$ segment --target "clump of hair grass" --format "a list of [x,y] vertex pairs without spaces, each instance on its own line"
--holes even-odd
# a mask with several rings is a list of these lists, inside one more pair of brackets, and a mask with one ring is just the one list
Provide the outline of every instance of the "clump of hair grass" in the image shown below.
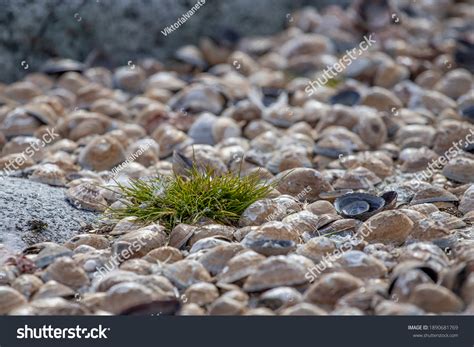
[[244,210],[256,201],[266,197],[272,188],[272,184],[262,182],[258,172],[254,172],[246,176],[242,176],[229,172],[219,175],[214,175],[211,169],[202,170],[194,166],[188,170],[188,176],[183,176],[175,174],[171,176],[159,176],[147,181],[136,179],[126,185],[117,183],[118,193],[122,196],[125,207],[117,208],[112,208],[108,210],[110,217],[119,219],[130,216],[136,216],[141,222],[148,223],[159,222],[170,230],[179,223],[193,224],[204,218],[209,218],[220,224],[233,225],[237,223]]

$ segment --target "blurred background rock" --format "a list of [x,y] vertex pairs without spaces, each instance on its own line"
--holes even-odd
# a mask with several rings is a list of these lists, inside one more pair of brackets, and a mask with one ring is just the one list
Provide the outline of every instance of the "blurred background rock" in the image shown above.
[[93,54],[97,55],[97,63],[107,66],[127,65],[128,60],[135,61],[146,56],[164,59],[170,57],[177,47],[191,43],[196,43],[201,36],[212,34],[224,29],[233,29],[242,35],[251,35],[270,34],[282,29],[290,13],[300,7],[310,5],[321,8],[331,3],[346,4],[350,0],[208,0],[187,22],[165,37],[161,32],[194,6],[198,0],[0,0],[0,82],[10,82],[22,77],[27,71],[36,71],[49,57],[65,57],[84,61]]

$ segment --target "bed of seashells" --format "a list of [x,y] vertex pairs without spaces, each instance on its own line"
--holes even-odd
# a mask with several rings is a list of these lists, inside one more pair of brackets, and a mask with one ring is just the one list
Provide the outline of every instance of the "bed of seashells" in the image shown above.
[[[16,159],[51,128],[60,135],[53,144],[39,148],[16,168],[15,174],[43,183],[67,188],[65,197],[77,207],[103,213],[105,206],[120,206],[119,196],[106,188],[118,181],[179,172],[181,163],[173,160],[173,151],[220,172],[241,170],[242,175],[259,169],[263,178],[277,183],[270,196],[249,206],[236,226],[225,226],[206,221],[196,225],[181,224],[169,231],[159,224],[143,225],[133,216],[117,221],[106,219],[86,233],[80,234],[63,244],[48,242],[32,245],[0,266],[0,314],[45,314],[314,315],[410,315],[434,313],[474,314],[474,147],[468,138],[474,131],[474,112],[472,27],[474,7],[466,3],[449,1],[421,2],[397,2],[401,10],[383,2],[359,1],[346,11],[334,5],[318,12],[311,7],[296,11],[288,28],[273,36],[242,38],[203,38],[197,46],[185,46],[176,53],[176,61],[166,65],[151,58],[112,71],[67,60],[52,60],[44,69],[10,85],[0,84],[0,170]],[[319,87],[310,97],[305,90],[315,73],[336,62],[343,51],[357,46],[364,34],[373,33],[377,44],[352,62],[331,86]],[[142,147],[146,150],[114,176],[111,171]],[[432,168],[456,144],[456,156]],[[334,255],[332,261],[321,264],[328,255]],[[350,243],[361,232],[360,242]]]

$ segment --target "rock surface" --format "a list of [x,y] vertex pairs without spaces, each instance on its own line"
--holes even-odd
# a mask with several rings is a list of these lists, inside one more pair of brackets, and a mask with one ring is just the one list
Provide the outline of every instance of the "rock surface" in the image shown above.
[[4,177],[0,179],[0,231],[0,242],[8,248],[19,250],[31,244],[45,241],[64,242],[97,220],[97,214],[77,209],[65,201],[64,195],[65,189],[54,187],[24,179]]

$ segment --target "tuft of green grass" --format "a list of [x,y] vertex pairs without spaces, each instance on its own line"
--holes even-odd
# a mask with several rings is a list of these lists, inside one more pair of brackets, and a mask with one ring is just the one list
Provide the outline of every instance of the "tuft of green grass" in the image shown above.
[[214,176],[212,169],[202,170],[194,166],[188,170],[188,176],[175,175],[171,176],[159,176],[148,181],[138,180],[132,180],[128,186],[117,182],[118,192],[122,197],[126,207],[110,209],[106,212],[113,218],[119,219],[130,216],[135,216],[144,223],[159,222],[169,230],[179,223],[194,224],[203,217],[211,219],[218,223],[230,225],[236,224],[244,210],[254,202],[266,197],[272,188],[273,184],[262,183],[258,171],[242,177],[231,172]]

